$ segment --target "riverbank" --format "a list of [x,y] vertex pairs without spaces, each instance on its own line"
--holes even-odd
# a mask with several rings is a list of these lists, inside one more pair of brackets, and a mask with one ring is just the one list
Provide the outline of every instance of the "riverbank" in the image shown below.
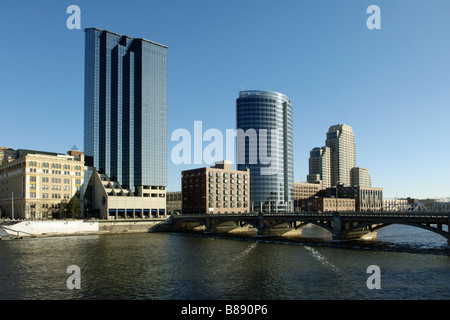
[[0,240],[6,240],[28,237],[47,237],[66,236],[89,235],[107,234],[130,233],[143,233],[161,231],[167,230],[168,226],[166,218],[157,218],[149,220],[125,220],[121,221],[113,220],[79,220],[75,219],[69,220],[53,220],[31,221],[5,221],[0,224]]
[[[254,232],[206,233],[202,231],[192,231],[184,230],[174,231],[167,219],[156,219],[154,220],[71,220],[43,221],[19,221],[0,224],[0,240],[12,240],[28,238],[60,237],[75,236],[104,235],[161,232],[167,232],[187,236],[251,241],[269,243],[288,244],[306,246],[319,246],[346,249],[401,252],[440,255],[450,256],[450,248],[444,245],[439,246],[422,243],[406,243],[398,241],[387,241],[382,239],[368,240],[355,240],[337,241],[325,236],[322,229],[317,230],[318,234],[312,232],[309,237],[299,236],[259,236]],[[74,229],[74,225],[78,225],[78,229]]]

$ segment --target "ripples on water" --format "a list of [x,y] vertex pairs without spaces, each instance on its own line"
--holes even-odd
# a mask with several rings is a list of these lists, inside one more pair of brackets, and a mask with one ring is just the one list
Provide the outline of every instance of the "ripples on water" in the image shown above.
[[[371,243],[377,248],[384,246],[382,250],[366,250],[372,247],[358,243],[349,244],[351,249],[325,246],[322,242],[310,242],[297,243],[271,238],[246,239],[242,238],[229,239],[216,236],[201,236],[157,233],[145,234],[128,234],[27,239],[0,242],[0,299],[196,299],[234,299],[238,300],[259,299],[271,300],[288,299],[450,299],[450,258],[444,254],[423,254],[417,251],[422,246],[440,248],[444,241],[434,234],[419,232],[412,236],[410,229],[400,229],[406,234],[400,239],[387,229],[384,235],[380,230],[378,240]],[[369,290],[366,285],[367,276],[366,270],[369,265],[378,265],[381,270],[381,290]],[[69,290],[66,285],[68,275],[66,271],[71,264],[81,267],[81,290]],[[415,253],[384,251],[406,246],[402,240],[409,242]],[[305,229],[305,236],[314,229]]]

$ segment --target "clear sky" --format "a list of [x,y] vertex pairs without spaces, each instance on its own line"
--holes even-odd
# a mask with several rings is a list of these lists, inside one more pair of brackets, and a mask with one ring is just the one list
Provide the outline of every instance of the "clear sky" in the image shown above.
[[[203,120],[203,129],[216,128],[220,130],[235,129],[235,104],[240,90],[268,90],[281,92],[290,98],[294,111],[294,181],[305,181],[308,170],[309,150],[325,145],[326,132],[331,125],[344,123],[352,127],[356,136],[357,165],[369,169],[373,187],[384,187],[384,197],[450,197],[450,141],[449,137],[450,101],[450,0],[290,0],[188,0],[108,1],[104,0],[38,1],[2,0],[0,4],[0,29],[2,34],[0,48],[0,145],[16,149],[23,148],[65,153],[74,145],[83,150],[84,66],[84,28],[95,27],[138,38],[145,38],[168,46],[168,147],[169,191],[180,190],[181,170],[203,165],[174,165],[170,158],[171,149],[179,142],[170,141],[171,132],[180,127],[192,131],[196,120]],[[78,5],[81,10],[81,29],[68,30],[66,22],[70,15],[66,11],[68,5]],[[381,8],[381,30],[368,30],[366,20],[371,16],[365,11],[372,4]]]

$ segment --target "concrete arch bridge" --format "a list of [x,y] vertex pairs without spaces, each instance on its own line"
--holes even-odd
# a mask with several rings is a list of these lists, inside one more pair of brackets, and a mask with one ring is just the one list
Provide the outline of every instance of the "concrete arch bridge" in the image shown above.
[[253,230],[259,235],[274,235],[301,234],[301,230],[305,225],[313,224],[330,232],[333,239],[338,240],[358,239],[364,237],[375,237],[378,229],[394,224],[400,224],[412,226],[432,231],[446,238],[450,246],[450,240],[448,228],[450,217],[450,212],[343,212],[315,213],[260,213],[238,214],[205,214],[173,215],[171,221],[174,230],[181,229],[201,230],[213,233],[228,232],[245,228]]

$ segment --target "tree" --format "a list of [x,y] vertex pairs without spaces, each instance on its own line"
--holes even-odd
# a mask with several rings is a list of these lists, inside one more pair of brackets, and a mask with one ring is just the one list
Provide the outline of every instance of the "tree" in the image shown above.
[[80,215],[81,211],[80,210],[80,204],[79,199],[77,194],[75,194],[69,201],[62,204],[61,207],[61,212],[63,212],[68,216],[72,218]]

